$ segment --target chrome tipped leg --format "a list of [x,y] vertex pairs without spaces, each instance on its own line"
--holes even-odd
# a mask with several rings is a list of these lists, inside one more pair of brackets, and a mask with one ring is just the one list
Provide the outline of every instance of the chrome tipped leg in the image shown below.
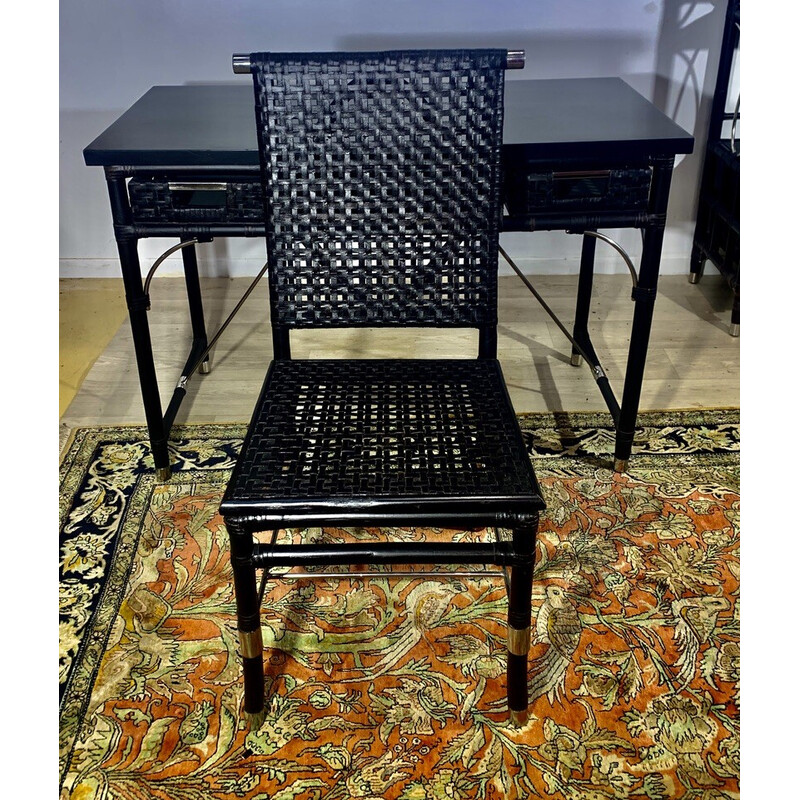
[[581,366],[583,362],[583,359],[580,353],[572,353],[570,361],[571,365],[576,366]]
[[528,718],[528,710],[523,710],[517,711],[513,710],[509,710],[509,723],[512,728],[522,728],[527,724]]
[[614,459],[614,471],[618,473],[624,473],[628,471],[629,463],[629,459]]
[[697,284],[699,283],[701,278],[701,274],[699,273],[690,273],[689,276],[689,282],[692,284]]
[[210,360],[206,360],[200,363],[199,370],[198,370],[200,374],[210,374]]
[[156,479],[160,482],[165,482],[169,480],[171,476],[171,471],[170,467],[161,467],[155,469]]
[[735,337],[739,337],[740,333],[740,326],[740,323],[730,324],[729,331],[730,336]]

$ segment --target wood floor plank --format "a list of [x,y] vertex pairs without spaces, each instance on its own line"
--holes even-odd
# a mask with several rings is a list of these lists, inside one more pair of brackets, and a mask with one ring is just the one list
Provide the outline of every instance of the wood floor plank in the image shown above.
[[[731,296],[722,277],[707,274],[699,285],[690,285],[686,276],[661,276],[640,406],[642,410],[739,406],[739,339],[728,336]],[[499,285],[498,353],[516,411],[603,410],[605,406],[588,368],[569,364],[571,344],[516,277],[501,277]],[[258,286],[212,352],[212,372],[194,376],[176,421],[203,422],[248,420],[271,356],[266,282]],[[145,422],[129,325],[126,320],[116,332],[107,333],[109,343],[90,368],[60,422],[69,426]],[[295,357],[470,357],[475,353],[477,339],[474,331],[379,331],[350,330],[305,332],[292,338]],[[191,344],[191,331],[182,278],[162,278],[151,286],[152,306],[149,319],[162,400],[165,407],[179,377]],[[621,394],[633,312],[627,275],[598,275],[595,279],[590,327],[593,342],[618,398]],[[250,278],[217,278],[202,280],[207,329],[212,336],[249,285]],[[533,276],[537,288],[571,331],[575,299],[576,275]],[[90,287],[80,285],[82,300]]]

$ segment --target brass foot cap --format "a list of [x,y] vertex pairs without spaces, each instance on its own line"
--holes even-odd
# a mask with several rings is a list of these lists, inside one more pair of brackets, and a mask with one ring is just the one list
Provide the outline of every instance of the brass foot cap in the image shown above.
[[170,467],[164,467],[160,468],[156,468],[155,472],[157,480],[161,482],[165,482],[169,480],[171,476],[171,471]]
[[210,374],[210,361],[207,360],[201,363],[198,370],[200,374]]
[[629,459],[614,459],[614,471],[619,473],[623,473],[628,471],[629,463]]
[[260,712],[244,712],[244,717],[247,727],[252,731],[257,731],[263,726],[266,716],[266,711],[262,709]]
[[739,337],[740,333],[740,326],[737,322],[736,324],[730,324],[729,332],[730,336],[735,337]]
[[570,361],[571,365],[576,366],[581,366],[583,362],[583,358],[580,354],[572,353]]
[[692,284],[696,284],[700,282],[701,275],[698,273],[690,273],[689,278],[689,282]]
[[527,724],[528,718],[528,710],[509,710],[509,722],[512,727],[521,728]]

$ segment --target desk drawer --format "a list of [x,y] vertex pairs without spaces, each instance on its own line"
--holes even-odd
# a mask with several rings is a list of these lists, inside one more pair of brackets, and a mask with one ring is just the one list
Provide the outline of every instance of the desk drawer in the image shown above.
[[258,178],[223,182],[193,179],[182,180],[178,178],[160,179],[133,178],[127,183],[134,221],[142,224],[187,223],[217,223],[226,224],[263,222],[264,214],[261,184]]
[[652,174],[647,164],[619,164],[611,166],[581,161],[544,162],[509,159],[505,165],[504,199],[510,214],[519,215],[549,212],[616,211],[646,209]]

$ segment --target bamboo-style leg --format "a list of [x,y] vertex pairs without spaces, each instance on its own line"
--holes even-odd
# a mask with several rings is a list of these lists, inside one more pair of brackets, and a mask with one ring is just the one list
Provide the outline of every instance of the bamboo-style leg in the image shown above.
[[740,291],[738,282],[734,289],[734,298],[729,331],[730,335],[738,338],[740,330]]
[[690,283],[695,284],[699,283],[704,273],[706,258],[701,248],[694,244],[692,250],[690,260],[690,272],[689,279]]
[[[573,328],[573,336],[583,348],[589,343],[588,324],[591,302],[594,268],[594,261],[596,245],[596,238],[586,235],[583,238],[575,316],[575,320]],[[580,366],[583,360],[582,355],[573,344],[571,355],[571,362],[573,366]]]
[[233,521],[226,521],[230,539],[231,557],[244,681],[244,711],[253,729],[260,727],[264,717],[264,691],[263,646],[260,622],[260,613],[255,569],[252,558],[254,546],[252,533]]
[[147,314],[148,302],[144,293],[138,254],[137,236],[131,231],[132,215],[127,191],[125,171],[107,166],[106,177],[122,274],[145,415],[150,441],[156,475],[159,480],[167,480],[171,474],[168,447],[168,431],[163,418]]
[[[182,249],[182,255],[193,336],[193,345],[192,352],[202,353],[208,345],[207,335],[205,325],[198,269],[196,250],[194,245],[190,245]],[[209,357],[207,354],[197,370],[202,374],[207,374],[211,371]],[[182,237],[182,241],[186,241],[188,237]]]
[[627,472],[632,450],[655,302],[666,218],[666,214],[674,157],[663,156],[651,158],[653,173],[648,209],[654,220],[645,228],[638,282],[632,293],[635,304],[623,392],[617,424],[614,458],[614,471]]
[[525,726],[528,716],[528,655],[531,637],[530,631],[532,611],[531,604],[535,544],[538,525],[538,520],[513,529],[514,551],[523,557],[524,563],[512,566],[509,589],[507,682],[509,717],[510,725],[517,727]]

